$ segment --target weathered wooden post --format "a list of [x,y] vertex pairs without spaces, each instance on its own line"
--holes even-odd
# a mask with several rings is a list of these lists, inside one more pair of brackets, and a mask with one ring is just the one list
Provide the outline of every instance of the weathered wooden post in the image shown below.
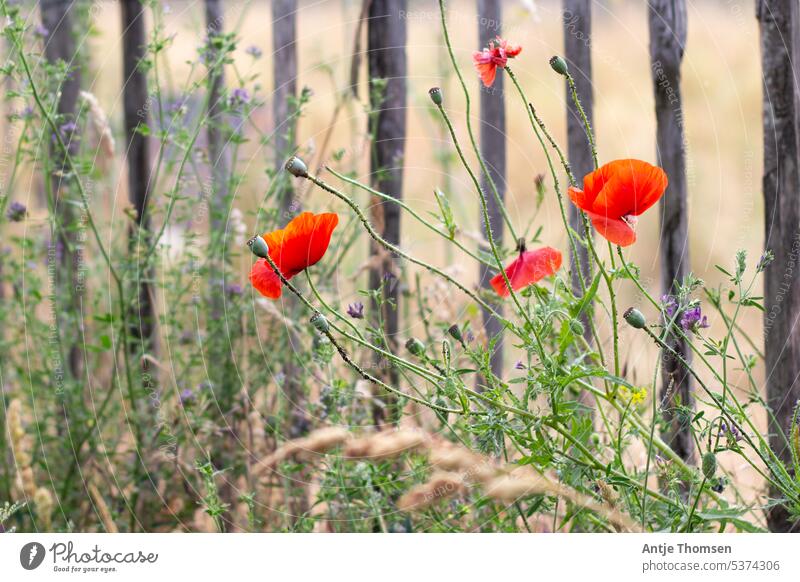
[[[368,74],[373,83],[377,81],[384,86],[379,91],[374,86],[369,89],[371,110],[369,130],[373,140],[371,160],[372,187],[398,199],[402,197],[403,171],[406,129],[406,75],[407,68],[406,49],[406,0],[372,0],[369,8],[368,31]],[[370,252],[378,264],[370,269],[370,289],[383,289],[382,318],[391,349],[396,350],[399,319],[399,272],[396,260],[371,241]],[[400,207],[391,203],[384,203],[375,196],[372,201],[371,212],[373,222],[387,241],[397,245],[400,240]],[[386,377],[393,383],[397,380],[397,372],[390,368]]]
[[[796,0],[758,0],[756,7],[760,30],[763,91],[764,170],[762,181],[765,210],[765,247],[774,253],[774,262],[765,270],[764,295],[764,331],[767,399],[773,415],[769,424],[770,445],[778,456],[788,463],[792,459],[784,435],[789,434],[792,412],[800,396],[800,326],[797,321],[800,314],[800,270],[797,265],[800,248],[800,183],[797,97],[797,63],[792,66],[792,44],[800,35],[797,30],[800,22],[794,21],[791,6]],[[767,517],[769,528],[777,532],[800,531],[800,522],[792,522],[785,507],[778,505],[769,508]],[[774,496],[781,495],[776,491],[771,491]]]
[[[591,44],[591,0],[563,0],[564,53],[575,84],[575,88],[590,126],[594,131]],[[582,177],[594,170],[594,163],[591,145],[586,135],[584,123],[576,103],[569,97],[571,90],[569,82],[565,80],[565,89],[567,96],[567,148],[570,167],[578,183],[578,187],[582,187]],[[582,296],[584,289],[591,280],[591,270],[588,249],[580,245],[576,245],[576,253],[570,253],[571,286],[576,296]],[[569,204],[569,226],[578,233],[584,234],[583,214],[577,206]],[[582,320],[584,327],[584,337],[591,342],[592,334],[588,314]],[[591,397],[586,393],[582,393],[581,400],[587,406],[591,404]]]
[[[73,379],[82,377],[84,360],[82,331],[84,322],[80,320],[82,287],[80,269],[83,260],[80,255],[76,225],[78,218],[73,204],[68,201],[70,182],[69,172],[64,172],[66,154],[53,144],[54,169],[50,181],[58,227],[52,234],[51,244],[52,250],[48,254],[48,260],[56,260],[53,300],[65,301],[66,305],[54,310],[59,320],[59,333],[69,338],[67,342],[68,358],[67,367]],[[74,4],[57,0],[42,0],[40,6],[42,25],[48,34],[44,40],[45,55],[49,63],[64,62],[69,70],[60,87],[58,113],[61,119],[61,137],[71,151],[77,142],[74,126],[81,81],[73,29]]]
[[[684,129],[681,90],[681,66],[687,34],[687,14],[685,0],[649,0],[649,19],[651,70],[654,87],[657,128],[657,162],[665,171],[669,180],[667,191],[660,201],[661,223],[660,256],[662,292],[666,295],[674,295],[689,271],[687,188]],[[661,436],[684,460],[692,460],[694,446],[688,424],[692,416],[680,413],[678,407],[692,407],[692,387],[689,372],[674,355],[665,352],[662,361],[662,384],[660,395],[664,417],[669,425]],[[685,361],[691,361],[691,352],[685,341],[673,335],[665,340]]]
[[[147,124],[151,101],[148,95],[146,71],[139,66],[146,54],[147,44],[143,4],[138,0],[122,0],[123,88],[124,117],[127,145],[128,182],[129,198],[135,210],[136,225],[130,229],[130,253],[138,264],[150,241],[149,231],[150,225],[148,202],[150,190],[150,151],[149,140],[138,128]],[[131,310],[131,334],[134,339],[134,345],[130,346],[131,353],[138,358],[145,352],[153,352],[156,348],[156,322],[153,291],[151,284],[152,270],[142,263],[134,270],[136,291]]]
[[[498,192],[500,199],[504,198],[506,183],[506,123],[504,89],[504,76],[499,74],[490,88],[481,85],[480,104],[480,151]],[[500,34],[502,18],[502,0],[478,0],[478,21],[479,47],[486,46]],[[491,356],[491,370],[497,376],[502,378],[503,368],[503,355],[502,324],[489,311],[483,310],[484,328],[489,341],[496,340]],[[487,202],[490,229],[498,246],[502,246],[504,223],[502,211],[494,195],[488,195]],[[490,288],[489,282],[496,272],[494,268],[480,264],[480,282],[483,287]],[[482,188],[486,193],[491,191],[487,175],[482,175]],[[481,211],[480,220],[485,234],[488,229]],[[499,301],[495,307],[500,313],[502,309]]]

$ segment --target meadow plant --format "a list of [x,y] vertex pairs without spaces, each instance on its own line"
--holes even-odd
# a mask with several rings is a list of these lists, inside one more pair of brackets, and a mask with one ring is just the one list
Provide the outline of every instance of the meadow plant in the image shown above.
[[[753,372],[763,357],[739,324],[746,311],[763,309],[754,291],[771,258],[768,252],[752,266],[740,251],[730,266],[717,266],[728,282],[714,289],[692,274],[679,283],[676,294],[656,299],[625,251],[636,242],[636,221],[663,196],[669,177],[658,167],[638,159],[600,163],[592,129],[583,116],[596,170],[575,177],[561,148],[513,72],[513,63],[525,58],[524,48],[501,38],[473,54],[475,73],[464,71],[451,46],[445,3],[440,1],[442,34],[461,94],[431,88],[432,111],[452,149],[438,161],[467,177],[488,226],[487,199],[494,196],[510,234],[510,244],[499,244],[490,227],[479,241],[457,222],[449,193],[431,185],[438,212],[427,214],[360,181],[345,155],[301,147],[280,170],[273,170],[269,136],[252,119],[264,102],[256,76],[233,65],[237,50],[259,60],[260,47],[241,48],[235,32],[206,37],[184,84],[165,79],[165,53],[171,45],[159,3],[148,4],[153,26],[142,66],[153,86],[147,120],[137,129],[158,144],[152,170],[151,225],[135,258],[119,235],[136,223],[128,208],[105,215],[118,144],[98,98],[85,91],[74,119],[58,113],[58,88],[70,70],[42,61],[39,34],[20,7],[0,1],[4,37],[12,49],[1,73],[15,84],[6,101],[25,108],[8,116],[18,140],[6,192],[14,192],[19,173],[38,177],[45,195],[43,213],[33,201],[0,197],[4,234],[0,306],[0,381],[3,391],[0,528],[25,530],[90,531],[761,531],[765,506],[781,504],[800,518],[800,407],[785,435],[793,465],[783,465],[755,418],[770,413]],[[470,75],[490,87],[498,75],[507,75],[514,87],[508,106],[526,119],[547,160],[548,177],[537,177],[537,196],[555,196],[562,223],[536,228],[515,224],[485,166],[470,123]],[[402,317],[423,322],[419,336],[388,338],[381,321],[370,317],[384,295],[376,289],[358,289],[359,301],[342,299],[334,274],[367,238],[401,267],[380,284],[401,286]],[[397,204],[405,217],[447,243],[447,257],[497,270],[489,289],[477,288],[457,269],[442,266],[382,237],[366,205]],[[158,309],[159,349],[143,348],[133,340],[130,306],[139,272],[152,272]],[[79,240],[84,298],[80,312],[65,308],[54,264],[62,241]],[[664,358],[676,361],[696,380],[698,410],[680,403],[670,410],[655,396]],[[236,194],[247,179],[239,156],[253,141],[264,153],[266,191],[253,214],[238,209]],[[502,378],[492,373],[491,352],[479,319],[481,308],[497,318],[518,362]],[[761,503],[742,492],[723,457],[745,465],[782,496]],[[661,437],[667,416],[678,418],[695,443],[697,458],[684,461]],[[642,384],[624,363],[632,343],[651,343],[657,353]],[[574,290],[561,258],[587,248],[591,269]],[[285,213],[281,198],[287,183],[325,210]],[[229,161],[221,168],[201,141],[210,127],[221,134]],[[567,63],[556,56],[540,72],[565,76],[574,105],[583,112]],[[224,67],[235,72],[235,87],[210,90]],[[466,102],[465,136],[458,132],[449,111]],[[83,345],[81,373],[67,365],[69,346]],[[668,337],[683,338],[694,355],[690,363],[671,347]],[[298,382],[304,401],[301,412],[286,396],[288,382]],[[305,89],[290,108],[299,117],[315,100]],[[583,229],[569,228],[568,203],[581,209]],[[635,291],[636,305],[619,304],[622,288]],[[567,233],[567,248],[551,246],[561,228]],[[376,426],[375,409],[392,409],[383,422]],[[62,174],[58,192],[49,178],[57,166]],[[64,204],[76,209],[75,218],[65,219]],[[722,326],[708,326],[711,311]]]

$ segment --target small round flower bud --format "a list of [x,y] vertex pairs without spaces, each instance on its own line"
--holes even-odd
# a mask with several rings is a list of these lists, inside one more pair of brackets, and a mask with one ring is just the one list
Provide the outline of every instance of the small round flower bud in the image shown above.
[[646,320],[643,314],[637,309],[632,307],[624,312],[623,317],[628,324],[632,327],[637,329],[641,329],[645,328],[646,324]]
[[441,106],[443,102],[443,98],[441,90],[439,87],[434,87],[429,90],[429,95],[433,103],[437,106]]
[[267,243],[261,236],[257,235],[247,241],[247,244],[253,254],[261,258],[266,258],[269,253],[269,249]]
[[454,339],[463,345],[464,343],[463,337],[460,329],[458,325],[454,324],[448,328],[448,334]]
[[291,174],[296,177],[308,177],[308,170],[307,166],[300,158],[296,156],[292,156],[285,164],[285,169]]
[[329,324],[326,318],[321,313],[317,313],[311,317],[310,321],[314,328],[320,332],[325,333],[329,331]]
[[560,75],[565,76],[568,74],[568,67],[566,61],[561,57],[556,55],[552,57],[549,61],[550,66],[554,71]]
[[578,320],[571,320],[570,323],[570,329],[574,334],[579,335],[583,335],[585,330],[584,326],[582,322]]
[[717,461],[716,457],[714,453],[709,451],[704,454],[702,458],[702,472],[704,476],[707,480],[713,479],[715,475],[717,467]]
[[423,356],[425,351],[425,347],[423,343],[419,340],[412,337],[405,344],[410,353],[418,357]]

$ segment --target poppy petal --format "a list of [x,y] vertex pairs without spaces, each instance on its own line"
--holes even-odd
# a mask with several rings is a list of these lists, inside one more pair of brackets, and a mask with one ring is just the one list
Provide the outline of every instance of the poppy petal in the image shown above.
[[585,211],[591,211],[592,207],[593,199],[587,189],[582,190],[572,186],[568,187],[568,194],[573,203],[579,208]]
[[[516,291],[536,283],[545,277],[553,274],[560,268],[562,261],[562,254],[554,248],[545,247],[534,251],[525,251],[509,264],[505,271],[513,290]],[[500,297],[506,297],[510,294],[504,278],[501,273],[491,279],[490,284]]]
[[592,211],[598,214],[617,217],[629,215],[640,215],[658,201],[665,191],[667,184],[667,177],[662,169],[640,160],[628,159],[610,162],[597,171],[601,174],[594,178],[593,189],[600,187],[594,200]]
[[271,299],[278,299],[282,292],[280,279],[265,259],[260,259],[252,266],[249,278],[251,283],[262,295]]
[[491,87],[496,77],[496,72],[497,66],[494,62],[482,63],[484,62],[478,63],[476,61],[476,68],[485,87]]
[[589,212],[588,215],[598,233],[612,243],[624,247],[633,244],[636,240],[636,234],[634,229],[624,220]]
[[326,252],[329,245],[332,233],[338,224],[338,216],[334,213],[327,213],[316,215],[309,212],[304,212],[297,216],[281,231],[265,234],[264,238],[270,249],[270,256],[286,277],[290,278],[305,269],[319,262]]

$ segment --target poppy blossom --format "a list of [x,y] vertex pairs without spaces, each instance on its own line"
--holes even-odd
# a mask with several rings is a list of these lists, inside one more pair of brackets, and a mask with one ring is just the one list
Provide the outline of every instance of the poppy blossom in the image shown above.
[[487,48],[473,53],[473,58],[474,64],[480,76],[484,86],[489,87],[493,84],[496,76],[496,71],[498,67],[503,68],[506,66],[508,58],[514,58],[521,52],[522,47],[509,44],[506,40],[502,39],[498,36],[495,41],[490,41]]
[[[263,239],[267,243],[269,256],[287,280],[320,261],[326,252],[329,245],[332,233],[338,223],[338,215],[334,213],[315,214],[308,212],[304,212],[291,220],[284,229],[273,231],[263,235]],[[266,260],[261,258],[252,267],[250,277],[251,284],[263,295],[272,299],[281,297],[281,280]]]
[[[532,251],[521,250],[518,257],[506,267],[505,272],[514,292],[536,283],[544,277],[552,275],[560,268],[562,261],[562,256],[560,252],[550,247],[546,247]],[[510,295],[504,276],[500,273],[491,279],[490,283],[499,296],[506,297]]]
[[573,203],[579,208],[586,212],[596,230],[609,241],[620,246],[629,246],[636,241],[635,225],[638,217],[657,202],[665,192],[668,182],[665,172],[660,168],[640,160],[626,159],[611,161],[584,177],[584,190],[573,187],[569,188],[568,193]]

